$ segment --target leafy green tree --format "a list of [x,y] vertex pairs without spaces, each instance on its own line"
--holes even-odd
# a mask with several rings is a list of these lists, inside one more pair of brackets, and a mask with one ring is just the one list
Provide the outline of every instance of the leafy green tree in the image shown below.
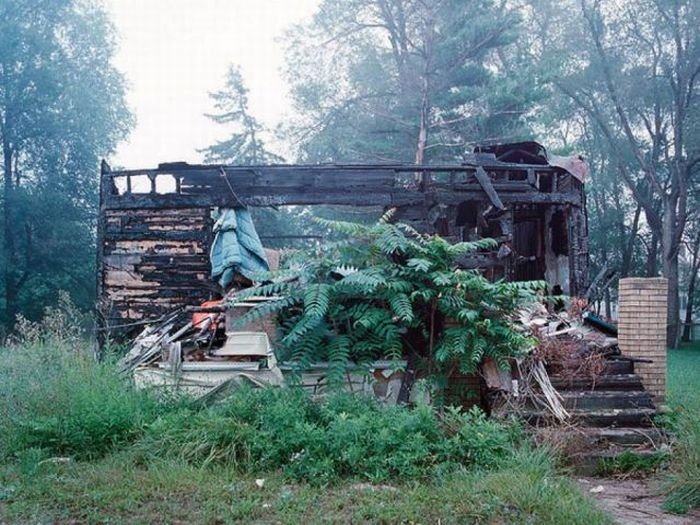
[[519,18],[509,3],[489,0],[440,0],[429,2],[418,0],[323,0],[311,23],[293,28],[288,35],[288,75],[299,118],[287,131],[294,143],[299,145],[301,159],[316,161],[366,160],[422,163],[437,160],[459,160],[467,147],[474,144],[520,138],[526,128],[530,100],[538,95],[510,44],[518,38]]
[[282,357],[290,360],[301,369],[317,361],[329,361],[329,379],[341,383],[350,364],[371,362],[377,359],[407,359],[419,363],[428,375],[441,383],[454,372],[473,373],[485,357],[491,357],[501,365],[532,346],[532,341],[528,334],[516,328],[512,320],[517,309],[534,296],[541,283],[520,283],[490,282],[477,271],[455,269],[455,259],[461,255],[494,246],[496,242],[490,239],[452,244],[438,236],[421,235],[407,225],[389,223],[390,211],[373,225],[321,220],[322,224],[350,236],[349,240],[319,249],[315,257],[304,256],[300,265],[276,275],[277,282],[243,292],[237,297],[237,301],[253,295],[265,295],[277,298],[254,309],[241,319],[241,323],[276,312],[283,314],[284,337],[280,340]]
[[[615,175],[640,208],[651,235],[650,262],[656,258],[656,243],[660,243],[662,272],[669,281],[668,344],[676,345],[679,333],[679,253],[689,214],[689,199],[700,158],[698,154],[694,110],[698,105],[698,78],[700,70],[700,37],[696,29],[700,21],[700,4],[693,0],[571,0],[564,2],[536,0],[534,20],[543,20],[551,31],[543,31],[538,46],[533,47],[533,58],[542,60],[554,72],[552,76],[553,94],[561,93],[597,136],[601,154],[607,157]],[[630,218],[627,223],[634,226],[634,219]]]
[[108,155],[130,128],[132,120],[124,101],[123,78],[110,63],[114,50],[114,31],[103,9],[93,3],[75,0],[0,0],[0,140],[2,144],[2,320],[6,327],[11,326],[17,313],[22,312],[31,317],[39,315],[47,303],[54,302],[59,288],[71,290],[78,305],[87,307],[94,303],[94,230],[96,213],[98,157]]

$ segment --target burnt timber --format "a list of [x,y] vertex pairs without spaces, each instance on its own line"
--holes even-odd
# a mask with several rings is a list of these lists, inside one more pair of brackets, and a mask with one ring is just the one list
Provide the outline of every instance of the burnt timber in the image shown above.
[[[462,267],[479,268],[492,279],[523,280],[544,279],[555,293],[578,295],[586,290],[588,262],[587,224],[583,184],[574,175],[541,159],[503,160],[503,156],[480,153],[464,164],[430,165],[350,164],[241,166],[162,164],[156,169],[116,171],[103,162],[100,185],[100,212],[98,224],[98,292],[100,316],[106,328],[145,320],[180,306],[191,306],[221,294],[209,277],[209,249],[212,241],[210,213],[213,207],[304,205],[378,206],[397,209],[396,218],[429,233],[437,233],[455,242],[493,236],[501,243],[497,250],[479,253],[458,262]],[[267,232],[258,231],[264,240]]]

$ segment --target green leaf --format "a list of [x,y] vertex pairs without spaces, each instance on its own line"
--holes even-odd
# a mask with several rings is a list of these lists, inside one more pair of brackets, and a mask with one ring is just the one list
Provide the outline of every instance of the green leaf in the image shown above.
[[413,321],[414,317],[411,300],[405,294],[397,293],[389,297],[389,302],[394,313],[400,319],[409,323]]

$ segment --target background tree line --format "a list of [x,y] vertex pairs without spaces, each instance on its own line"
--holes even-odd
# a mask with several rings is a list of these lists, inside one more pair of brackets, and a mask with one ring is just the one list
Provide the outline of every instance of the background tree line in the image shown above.
[[46,306],[56,302],[59,290],[68,290],[80,307],[87,308],[94,304],[95,276],[95,234],[97,195],[97,169],[100,156],[108,155],[129,130],[132,120],[124,101],[123,79],[111,64],[114,47],[114,30],[102,9],[92,3],[73,0],[1,0],[0,5],[0,139],[2,143],[2,198],[0,318],[5,332],[12,329],[17,313],[32,318],[40,316]]
[[[270,145],[284,143],[294,162],[362,161],[459,162],[474,145],[535,138],[556,153],[582,153],[591,166],[591,180],[587,183],[593,275],[606,266],[622,275],[666,275],[669,279],[669,342],[675,344],[679,336],[679,299],[682,294],[692,309],[700,260],[700,218],[697,211],[697,177],[700,166],[700,118],[698,78],[700,74],[700,4],[692,0],[321,0],[314,18],[286,32],[287,76],[296,116],[274,130],[266,130],[249,110],[247,90],[240,70],[233,64],[220,90],[212,94],[212,119],[231,131],[227,139],[204,150],[207,161],[253,164],[281,161]],[[7,329],[18,311],[32,317],[63,288],[71,290],[86,309],[94,302],[94,234],[97,158],[108,155],[133,123],[124,103],[123,79],[111,64],[114,31],[101,8],[74,0],[0,0],[0,132],[3,144],[2,319]],[[294,222],[298,231],[314,233],[306,210],[258,211],[258,217],[272,232],[285,232]]]

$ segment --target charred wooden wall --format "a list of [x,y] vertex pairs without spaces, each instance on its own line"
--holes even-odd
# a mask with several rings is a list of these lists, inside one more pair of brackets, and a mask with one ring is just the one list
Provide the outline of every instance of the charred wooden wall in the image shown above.
[[[557,270],[566,262],[570,295],[583,293],[587,284],[588,251],[585,200],[582,183],[562,169],[546,165],[503,162],[492,159],[480,159],[472,164],[440,166],[376,165],[265,166],[259,167],[193,166],[180,163],[160,165],[156,170],[112,171],[106,163],[102,163],[100,215],[98,225],[98,294],[103,322],[111,326],[147,319],[182,305],[195,305],[219,293],[209,278],[209,250],[211,243],[211,208],[216,207],[310,204],[398,207],[398,217],[427,232],[436,232],[454,241],[467,240],[469,235],[496,237],[501,243],[499,250],[477,254],[461,262],[465,267],[481,267],[490,277],[511,279],[544,278],[547,264],[553,265],[551,253],[546,253],[545,244],[551,244],[553,212],[565,222],[555,229],[566,239],[566,255],[558,255]],[[533,251],[527,257],[517,252]]]
[[162,165],[156,170],[113,171],[103,162],[101,175],[100,212],[98,227],[98,314],[106,329],[152,318],[182,305],[195,305],[220,294],[220,290],[210,279],[209,251],[212,239],[210,214],[214,206],[233,207],[243,203],[254,206],[298,204],[403,205],[422,200],[421,196],[395,183],[395,172],[390,169],[369,169],[363,166],[318,167],[278,166],[233,169],[213,166]]
[[151,318],[177,306],[195,304],[207,299],[212,290],[209,274],[208,250],[210,243],[211,229],[209,210],[202,208],[136,209],[125,210],[105,210],[102,267],[101,271],[103,284],[102,307],[114,323],[123,320],[136,321]]

